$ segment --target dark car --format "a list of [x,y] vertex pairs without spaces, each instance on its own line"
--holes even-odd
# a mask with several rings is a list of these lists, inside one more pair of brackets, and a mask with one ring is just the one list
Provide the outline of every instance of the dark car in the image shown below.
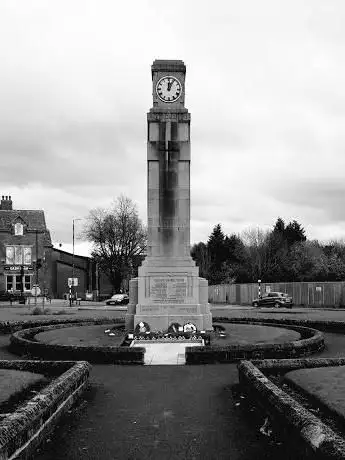
[[268,306],[272,306],[278,308],[280,307],[291,308],[293,304],[292,302],[292,298],[286,293],[282,292],[270,292],[265,294],[260,298],[254,299],[251,304],[255,307]]
[[20,291],[11,292],[9,291],[0,291],[0,301],[2,301],[9,302],[12,298],[12,301],[15,301],[20,299],[21,297]]
[[106,305],[125,305],[129,303],[129,296],[126,294],[115,294],[109,299],[108,299],[105,301]]

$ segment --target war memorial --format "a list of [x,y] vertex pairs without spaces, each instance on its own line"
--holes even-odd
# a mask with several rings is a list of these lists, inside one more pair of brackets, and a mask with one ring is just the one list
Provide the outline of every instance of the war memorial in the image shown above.
[[[0,459],[7,460],[21,458],[49,459],[100,458],[195,459],[260,458],[288,460],[292,458],[345,459],[344,423],[345,415],[342,387],[345,360],[343,353],[345,321],[307,318],[301,311],[236,311],[229,309],[221,316],[210,315],[207,280],[202,279],[190,255],[190,115],[184,104],[186,67],[181,60],[155,60],[152,66],[153,106],[147,115],[147,173],[148,241],[147,256],[130,286],[130,302],[125,316],[98,306],[87,317],[79,311],[54,317],[49,315],[8,321],[0,317],[0,377],[4,379],[20,374],[21,380],[36,383],[16,393],[10,386],[0,396]],[[172,347],[178,341],[185,350],[182,363],[146,362],[147,351],[152,342],[161,342]],[[45,439],[46,443],[41,452],[37,449]],[[63,425],[52,434],[58,423]],[[79,407],[76,401],[85,397]]]
[[152,82],[153,106],[147,115],[147,198],[148,236],[147,257],[139,269],[138,278],[131,281],[130,290],[130,302],[126,317],[128,330],[133,330],[142,322],[152,331],[167,331],[169,327],[182,328],[187,324],[192,325],[198,330],[212,330],[212,319],[208,303],[208,282],[199,276],[199,271],[190,255],[190,210],[191,204],[190,187],[191,148],[190,129],[191,117],[185,105],[185,87],[186,67],[182,61],[155,60],[152,66]]

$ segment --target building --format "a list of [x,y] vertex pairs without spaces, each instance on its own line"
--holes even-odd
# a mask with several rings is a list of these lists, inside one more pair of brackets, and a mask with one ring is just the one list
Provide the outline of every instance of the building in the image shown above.
[[46,226],[44,211],[40,210],[14,210],[11,196],[2,196],[0,204],[0,292],[9,291],[28,295],[32,290],[35,285],[40,285],[42,289],[49,293],[52,275],[51,270],[51,256],[53,247],[51,241],[50,233]]
[[55,298],[62,298],[69,293],[69,278],[78,278],[78,284],[74,289],[76,295],[84,299],[88,298],[93,300],[106,298],[115,293],[106,275],[99,271],[95,262],[89,257],[76,255],[53,247],[49,230],[47,228],[43,210],[14,210],[11,196],[2,196],[0,204],[0,294],[10,290],[17,295],[32,295],[34,286],[39,286],[40,292]]

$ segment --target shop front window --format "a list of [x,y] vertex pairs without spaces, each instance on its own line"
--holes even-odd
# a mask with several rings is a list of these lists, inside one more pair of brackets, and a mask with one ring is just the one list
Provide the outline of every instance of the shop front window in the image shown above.
[[24,289],[26,290],[30,290],[31,288],[31,276],[29,275],[25,275],[24,278]]
[[10,290],[14,289],[13,283],[14,279],[13,281],[14,276],[12,275],[8,275],[6,278],[6,287],[7,291],[12,291]]
[[[6,278],[6,287],[7,291],[11,291],[13,288],[13,291],[21,291],[22,289],[22,279],[21,275],[7,275]],[[27,290],[31,290],[32,285],[31,281],[32,277],[31,275],[24,275],[24,290],[29,291]]]
[[21,291],[22,287],[21,278],[21,276],[17,276],[19,275],[15,276],[16,280],[16,289],[17,291]]

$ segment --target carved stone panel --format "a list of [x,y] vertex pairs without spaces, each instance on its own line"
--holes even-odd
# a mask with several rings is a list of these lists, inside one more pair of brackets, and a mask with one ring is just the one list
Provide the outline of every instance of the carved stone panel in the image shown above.
[[156,276],[150,278],[150,297],[153,302],[162,303],[185,303],[186,298],[187,294],[187,277],[180,277]]

